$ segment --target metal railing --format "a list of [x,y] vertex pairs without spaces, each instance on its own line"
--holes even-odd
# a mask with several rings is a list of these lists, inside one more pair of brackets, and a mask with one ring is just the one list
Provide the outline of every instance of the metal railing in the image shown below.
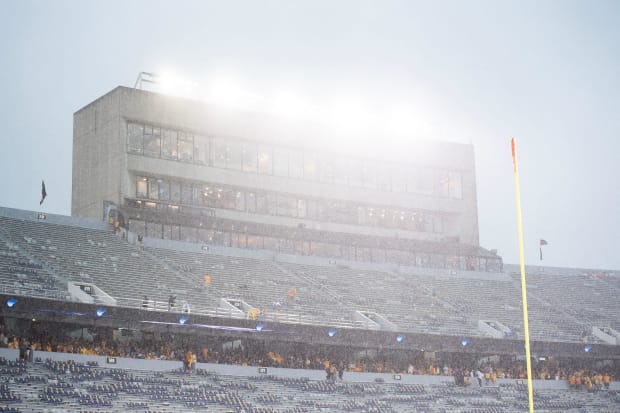
[[303,314],[279,311],[273,311],[266,314],[260,314],[255,318],[240,312],[235,309],[228,309],[217,307],[199,307],[201,306],[184,307],[184,303],[179,304],[178,300],[172,308],[167,301],[148,300],[123,297],[116,297],[118,307],[141,309],[145,311],[160,312],[171,312],[181,314],[188,314],[223,318],[246,319],[251,320],[305,325],[324,326],[328,325],[337,328],[349,328],[372,329],[372,324],[359,321],[335,320],[327,320]]
[[13,295],[40,298],[53,299],[63,301],[68,301],[69,293],[65,291],[40,289],[26,287],[6,285],[0,285],[0,294],[9,295]]

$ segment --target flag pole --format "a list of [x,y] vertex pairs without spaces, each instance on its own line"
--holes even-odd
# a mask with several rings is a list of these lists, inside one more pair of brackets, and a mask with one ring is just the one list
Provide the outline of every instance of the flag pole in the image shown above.
[[520,190],[516,149],[516,140],[512,137],[511,142],[513,168],[515,181],[516,197],[517,220],[519,247],[520,270],[521,278],[522,302],[526,357],[527,381],[528,392],[529,412],[533,413],[534,411],[531,363],[530,343],[529,332],[526,284],[524,254],[521,209],[520,194]]

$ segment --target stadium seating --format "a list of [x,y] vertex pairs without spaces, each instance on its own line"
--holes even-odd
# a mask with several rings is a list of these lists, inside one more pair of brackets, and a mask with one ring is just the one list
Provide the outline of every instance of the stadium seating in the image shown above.
[[[347,309],[343,302],[327,292],[317,283],[298,276],[270,261],[251,258],[162,249],[152,249],[152,253],[175,268],[202,283],[204,274],[209,274],[211,279],[210,285],[202,285],[211,299],[220,297],[241,299],[271,316],[278,317],[282,314],[289,313],[297,314],[300,320],[317,323],[325,322],[326,320],[343,322],[352,321],[352,311]],[[289,291],[295,288],[295,297],[289,297]],[[212,301],[213,306],[218,304]]]
[[56,280],[50,272],[45,270],[42,264],[34,260],[33,257],[15,243],[11,242],[1,224],[0,226],[0,291],[10,291],[24,295],[53,298],[64,298],[62,291]]
[[[229,375],[202,370],[189,374],[180,371],[156,372],[141,370],[112,369],[88,366],[71,361],[48,361],[44,363],[27,364],[23,372],[3,376],[6,382],[0,385],[0,412],[40,411],[119,412],[135,411],[144,412],[193,412],[197,411],[258,413],[353,412],[379,413],[422,412],[458,412],[481,413],[520,412],[527,410],[527,393],[525,386],[508,382],[487,386],[456,387],[447,376],[444,383],[426,384],[421,376],[418,383],[403,383],[359,382],[354,373],[348,373],[344,381],[328,382],[272,375],[252,376]],[[620,393],[615,390],[603,390],[592,392],[569,390],[565,388],[541,388],[534,391],[536,412],[611,412],[620,409]],[[19,382],[15,379],[27,375],[36,379],[30,382]]]
[[[620,284],[616,273],[607,271],[564,269],[556,269],[537,267],[528,272],[528,290],[531,296],[571,318],[584,322],[590,325],[609,327],[619,330],[620,326],[620,321],[617,316],[618,312],[617,298],[620,294]],[[513,278],[517,276],[513,267],[507,269],[512,272]]]
[[[427,269],[367,266],[359,263],[352,267],[339,263],[290,257],[281,261],[276,253],[271,259],[239,254],[232,248],[205,249],[179,248],[180,243],[169,243],[168,248],[131,245],[111,230],[82,225],[78,222],[59,223],[17,218],[0,213],[0,288],[6,293],[67,299],[66,283],[70,281],[92,283],[114,298],[120,306],[142,307],[144,296],[148,290],[148,306],[157,301],[164,310],[171,295],[177,296],[175,312],[188,308],[194,313],[218,314],[222,298],[242,300],[260,311],[259,317],[266,320],[323,325],[360,326],[354,315],[358,311],[378,313],[402,331],[458,336],[483,336],[478,320],[496,321],[510,328],[513,337],[522,337],[519,268],[508,266],[505,273],[452,272]],[[547,270],[534,268],[529,274],[528,300],[530,321],[530,335],[533,340],[580,342],[584,331],[591,331],[592,326],[619,328],[617,297],[620,293],[619,273],[557,269]],[[595,337],[587,337],[592,342],[597,342]]]
[[139,249],[120,240],[112,232],[74,226],[61,225],[25,220],[9,219],[0,216],[0,225],[11,242],[30,255],[37,258],[59,277],[64,277],[66,281],[90,282],[95,284],[104,291],[118,300],[119,305],[141,302],[145,292],[140,286],[147,286],[152,300],[167,302],[169,296],[193,289],[195,285],[186,281],[173,271],[167,269],[158,261],[142,253]]

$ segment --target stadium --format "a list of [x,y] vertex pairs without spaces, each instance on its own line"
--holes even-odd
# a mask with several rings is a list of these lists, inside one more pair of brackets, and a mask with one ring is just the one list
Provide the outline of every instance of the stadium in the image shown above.
[[[344,151],[332,145],[333,135],[317,122],[283,120],[269,114],[224,107],[134,88],[118,87],[74,113],[72,217],[0,207],[0,282],[2,327],[0,412],[178,412],[300,413],[305,412],[520,412],[528,410],[519,266],[504,264],[497,252],[479,245],[474,150],[473,145],[421,141],[408,153],[388,153],[361,147]],[[619,271],[530,266],[526,267],[535,410],[547,412],[615,412],[620,410]]]

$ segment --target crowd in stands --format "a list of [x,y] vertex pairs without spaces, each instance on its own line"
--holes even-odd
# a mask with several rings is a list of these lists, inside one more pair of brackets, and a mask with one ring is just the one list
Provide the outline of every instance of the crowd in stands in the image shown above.
[[578,371],[568,377],[569,386],[574,389],[592,391],[604,389],[609,389],[613,377],[608,374],[602,374],[598,372],[588,371]]
[[[435,411],[429,407],[441,399],[444,405],[463,407],[464,400],[468,400],[469,409],[459,411],[494,413],[505,411],[522,411],[527,407],[523,398],[514,398],[513,387],[523,396],[523,384],[506,383],[477,391],[465,391],[456,386],[442,384],[434,387],[420,384],[396,384],[385,388],[377,378],[374,383],[338,382],[340,379],[316,381],[301,377],[294,378],[260,375],[238,380],[206,370],[197,368],[191,376],[179,370],[170,372],[133,372],[123,369],[100,369],[92,364],[83,364],[73,361],[54,361],[47,359],[41,366],[47,370],[45,374],[46,384],[39,387],[38,400],[50,405],[52,410],[59,409],[66,411],[77,406],[82,413],[97,413],[121,406],[129,410],[151,411],[152,404],[171,406],[178,404],[194,409],[206,409],[210,411],[213,406],[223,406],[232,411],[250,413],[305,413],[318,410],[337,411],[362,411],[368,413],[393,413],[397,411]],[[556,411],[560,409],[586,411],[586,401],[592,400],[592,405],[601,406],[601,400],[617,403],[617,391],[603,392],[591,395],[592,399],[566,398],[559,400],[539,393],[535,395],[539,409]],[[482,368],[474,373],[472,386],[476,387],[476,380],[486,381],[485,386],[494,381],[493,370]],[[82,384],[79,376],[101,370],[101,380]],[[291,394],[300,394],[301,399],[296,399],[296,406],[284,406],[280,403],[289,403]],[[262,384],[269,381],[278,382],[278,389],[289,388],[281,393],[272,393],[274,386]],[[10,392],[9,383],[2,383],[0,387],[0,392]],[[394,410],[395,405],[410,406],[410,410]],[[21,401],[23,406],[30,402],[27,396]],[[18,409],[12,410],[4,410],[0,412],[20,413]],[[443,374],[450,367],[444,366],[439,372]],[[124,398],[124,394],[132,394],[138,397]],[[335,399],[327,395],[339,395]],[[28,369],[35,367],[26,363]]]
[[[501,378],[525,379],[527,377],[524,362],[515,362],[489,365],[478,368],[470,363],[455,362],[450,365],[437,365],[419,356],[409,360],[393,360],[389,358],[344,358],[324,353],[303,353],[294,352],[283,354],[256,346],[247,346],[224,350],[213,348],[176,344],[170,341],[145,340],[124,342],[99,338],[92,341],[67,337],[60,339],[40,336],[38,337],[11,337],[6,343],[6,347],[54,352],[164,360],[179,360],[183,362],[184,370],[190,372],[194,371],[197,362],[205,363],[324,370],[328,381],[342,380],[345,372],[363,372],[424,375],[439,375],[459,377],[467,377],[462,381],[457,378],[457,384],[465,385],[470,384],[487,385]],[[558,380],[568,380],[572,387],[590,390],[608,387],[618,374],[616,370],[593,371],[577,366],[563,366],[549,362],[533,366],[533,377],[537,379]],[[69,363],[50,362],[49,370],[58,373],[71,373],[86,380],[97,379],[91,375],[98,373],[86,366]],[[9,374],[25,368],[21,362],[5,362],[0,361],[0,373]],[[53,403],[53,397],[62,397],[66,389],[58,391],[51,389],[49,395]],[[0,391],[0,401],[7,401],[12,396],[3,396]],[[27,359],[26,352],[19,352],[22,359]],[[84,404],[92,402],[85,399]]]

